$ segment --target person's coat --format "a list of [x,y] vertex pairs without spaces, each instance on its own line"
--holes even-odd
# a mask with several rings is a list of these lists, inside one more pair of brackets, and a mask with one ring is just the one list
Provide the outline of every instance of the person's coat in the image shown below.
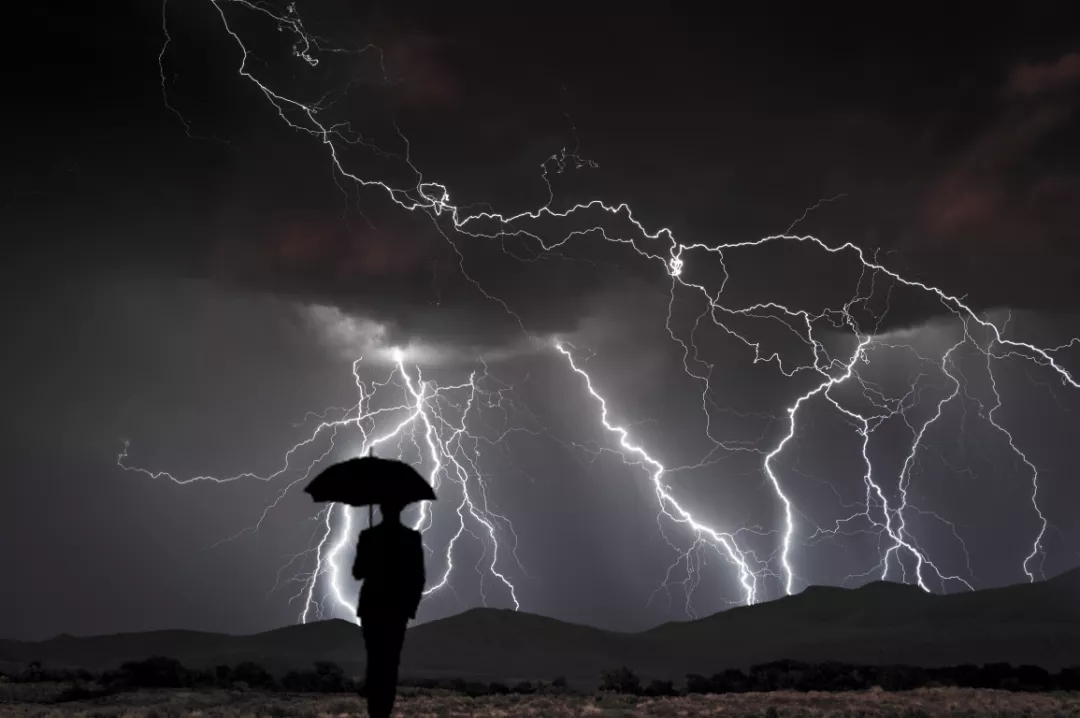
[[362,531],[359,536],[353,570],[353,577],[363,581],[357,612],[359,616],[386,619],[399,618],[403,620],[415,618],[425,583],[424,558],[421,534],[399,523],[386,522]]

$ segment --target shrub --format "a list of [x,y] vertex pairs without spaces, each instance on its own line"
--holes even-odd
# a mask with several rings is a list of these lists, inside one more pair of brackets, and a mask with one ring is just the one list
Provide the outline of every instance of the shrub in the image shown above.
[[43,673],[40,661],[31,661],[24,670],[22,676],[20,677],[23,682],[37,682],[43,680]]
[[238,682],[247,684],[250,688],[271,688],[275,687],[275,682],[273,677],[262,665],[249,661],[245,661],[235,666],[232,671],[232,679],[234,683]]
[[489,688],[487,684],[479,682],[467,682],[464,693],[470,697],[481,697],[489,694]]
[[668,680],[653,680],[644,690],[644,695],[652,697],[658,697],[673,696],[679,694],[675,688],[672,681]]
[[154,656],[141,661],[130,661],[122,664],[117,676],[122,683],[132,687],[173,688],[188,686],[190,682],[190,675],[178,660],[161,656]]
[[975,688],[980,686],[982,678],[980,667],[970,664],[965,664],[952,667],[934,670],[931,674],[939,681],[947,685],[955,685],[959,687],[964,687]]
[[759,691],[790,690],[795,689],[805,671],[809,668],[809,664],[787,660],[752,666],[749,672],[748,679],[753,690]]
[[600,686],[600,690],[628,694],[639,694],[641,691],[641,683],[640,679],[632,670],[625,666],[619,668],[602,672],[602,681]]
[[1062,690],[1080,690],[1080,667],[1067,667],[1058,672],[1055,677],[1055,685]]
[[712,688],[711,692],[718,693],[741,693],[753,690],[750,678],[739,669],[728,669],[719,674],[715,674],[711,677],[710,682]]
[[688,674],[686,677],[686,692],[690,694],[705,694],[713,692],[711,680],[699,674]]
[[346,681],[343,669],[338,665],[332,662],[324,661],[317,661],[314,665],[317,682],[315,690],[325,693],[338,692],[342,692],[345,688]]
[[983,665],[980,671],[978,687],[985,688],[1002,688],[1010,677],[1014,675],[1013,667],[1007,663],[992,663]]
[[77,683],[66,688],[55,697],[55,702],[63,702],[89,700],[108,696],[116,693],[116,688],[114,687]]
[[285,674],[280,681],[280,685],[284,690],[292,692],[314,692],[318,690],[319,682],[319,677],[314,671],[297,671],[293,670]]
[[798,678],[795,686],[798,691],[845,691],[860,690],[869,687],[869,681],[864,673],[860,671],[858,667],[837,662],[827,662],[807,667]]
[[230,686],[232,682],[232,667],[225,665],[218,665],[215,669],[215,682],[217,686],[224,688]]
[[927,671],[923,668],[911,666],[885,666],[878,675],[878,684],[886,691],[898,691],[911,690],[918,687],[923,686],[927,683]]
[[1016,670],[1016,675],[1019,689],[1025,691],[1041,691],[1046,690],[1051,687],[1052,681],[1050,673],[1045,669],[1041,667],[1032,665],[1020,665]]

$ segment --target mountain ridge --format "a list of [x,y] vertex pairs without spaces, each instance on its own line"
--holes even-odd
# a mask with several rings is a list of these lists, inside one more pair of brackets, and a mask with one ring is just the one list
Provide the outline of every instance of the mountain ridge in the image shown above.
[[[508,609],[478,608],[410,627],[402,660],[402,675],[490,680],[536,680],[563,676],[583,684],[596,680],[602,670],[625,664],[648,677],[680,679],[687,673],[708,673],[781,659],[877,664],[898,663],[927,666],[999,662],[1035,664],[1051,670],[1080,663],[1080,568],[1043,581],[954,594],[930,594],[910,585],[878,581],[855,588],[812,586],[797,594],[755,605],[736,607],[695,620],[671,621],[639,632],[619,632]],[[333,619],[306,624],[285,626],[256,634],[236,635],[178,629],[78,637],[63,635],[37,642],[0,640],[0,670],[14,670],[35,659],[50,665],[104,669],[152,655],[167,655],[195,668],[253,660],[276,672],[307,667],[316,660],[335,661],[354,674],[364,669],[363,632],[351,621]]]

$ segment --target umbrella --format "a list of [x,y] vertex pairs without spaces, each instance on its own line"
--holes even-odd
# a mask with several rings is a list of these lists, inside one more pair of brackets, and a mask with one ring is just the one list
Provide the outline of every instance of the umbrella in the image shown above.
[[405,462],[368,456],[352,459],[332,465],[316,476],[304,489],[315,501],[341,503],[353,506],[370,506],[376,504],[395,504],[404,505],[420,501],[432,501],[436,499],[433,489],[417,471]]

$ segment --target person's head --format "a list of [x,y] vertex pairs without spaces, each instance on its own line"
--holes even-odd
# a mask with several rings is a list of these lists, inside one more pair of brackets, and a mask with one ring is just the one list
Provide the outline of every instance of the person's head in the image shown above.
[[396,503],[385,503],[380,505],[380,511],[383,522],[400,523],[400,516],[404,508],[403,505]]

